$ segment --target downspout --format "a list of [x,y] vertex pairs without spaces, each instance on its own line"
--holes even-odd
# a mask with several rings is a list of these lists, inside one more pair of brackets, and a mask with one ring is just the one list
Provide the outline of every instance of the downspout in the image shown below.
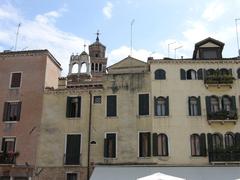
[[91,144],[91,134],[92,118],[92,93],[90,89],[89,94],[89,120],[88,135],[88,151],[87,164],[88,162],[87,167],[87,180],[90,180],[90,160]]

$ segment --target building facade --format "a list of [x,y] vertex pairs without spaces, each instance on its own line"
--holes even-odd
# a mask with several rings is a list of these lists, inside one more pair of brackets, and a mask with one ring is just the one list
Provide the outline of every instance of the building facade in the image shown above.
[[[222,58],[224,43],[211,38],[196,43],[192,58],[186,59],[157,59],[149,58],[147,62],[140,61],[130,56],[107,68],[107,59],[105,55],[106,47],[97,40],[89,46],[89,54],[84,51],[79,55],[71,55],[69,65],[69,72],[66,77],[50,76],[59,84],[53,83],[52,88],[45,88],[42,96],[42,109],[38,121],[38,131],[37,152],[32,178],[39,180],[78,180],[97,179],[98,175],[102,179],[112,179],[107,175],[114,172],[114,168],[97,174],[99,167],[119,167],[123,168],[136,167],[146,168],[157,167],[183,167],[187,166],[194,167],[217,167],[224,164],[224,171],[227,172],[227,168],[234,168],[239,167],[240,157],[240,126],[238,121],[239,107],[239,97],[240,61],[239,57],[233,58]],[[235,169],[231,169],[236,175],[240,175]],[[77,72],[72,72],[76,65]],[[121,177],[121,173],[115,175]],[[82,67],[86,67],[84,72]]]
[[29,179],[34,176],[34,170],[36,166],[36,158],[39,134],[40,130],[44,89],[48,87],[57,87],[61,69],[60,65],[52,55],[46,50],[35,50],[33,51],[7,52],[0,53],[0,93],[1,91],[0,100],[0,117],[1,121],[0,126],[1,148],[0,157],[0,179],[22,180]]

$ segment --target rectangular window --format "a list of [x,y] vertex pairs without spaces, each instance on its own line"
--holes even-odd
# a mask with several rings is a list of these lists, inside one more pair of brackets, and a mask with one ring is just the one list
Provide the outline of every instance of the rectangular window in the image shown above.
[[19,88],[21,84],[21,74],[23,73],[19,72],[14,72],[16,73],[11,73],[10,88]]
[[65,162],[66,165],[79,165],[80,163],[80,157],[81,141],[81,135],[79,134],[69,134],[71,135],[67,135],[66,143],[66,147]]
[[20,120],[21,108],[21,102],[5,102],[4,107],[3,121],[18,121]]
[[66,117],[80,117],[81,115],[81,96],[77,97],[67,97],[67,104]]
[[198,97],[190,96],[192,97],[188,97],[189,114],[189,116],[200,116],[201,114],[201,107],[200,96]]
[[111,96],[107,96],[107,117],[112,117],[117,116],[117,96],[115,95],[109,95]]
[[139,94],[139,115],[149,115],[149,94]]
[[101,104],[101,98],[102,100],[101,96],[94,96],[93,103],[96,104]]
[[15,152],[15,142],[16,138],[8,137],[10,138],[2,138],[2,146],[1,148],[2,152],[8,153],[12,153]]
[[116,158],[116,133],[106,133],[106,136],[104,140],[104,157],[107,158]]
[[67,173],[67,180],[77,180],[77,173]]
[[151,133],[149,132],[140,132],[139,135],[139,157],[150,157],[151,155]]

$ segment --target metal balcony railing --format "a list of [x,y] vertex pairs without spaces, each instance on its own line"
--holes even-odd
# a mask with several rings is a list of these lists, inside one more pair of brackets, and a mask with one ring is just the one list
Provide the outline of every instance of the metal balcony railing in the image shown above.
[[240,151],[224,151],[222,152],[209,152],[209,162],[231,162],[229,161],[234,162],[239,161],[240,163]]
[[18,154],[18,153],[15,152],[11,153],[4,152],[0,152],[0,164],[15,164],[16,162],[16,158]]
[[208,112],[207,115],[207,119],[210,120],[237,120],[238,118],[237,110],[229,110],[231,111],[219,110],[221,111],[213,112]]
[[219,85],[224,84],[233,84],[233,81],[236,79],[231,75],[209,75],[204,78],[204,83],[207,84],[215,84]]

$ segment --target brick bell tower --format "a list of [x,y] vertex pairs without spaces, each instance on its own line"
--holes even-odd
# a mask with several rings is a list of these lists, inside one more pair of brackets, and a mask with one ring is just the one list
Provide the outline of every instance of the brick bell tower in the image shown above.
[[105,74],[106,70],[107,62],[107,58],[105,56],[106,47],[102,44],[101,44],[99,40],[99,36],[100,34],[98,30],[96,34],[97,36],[96,40],[93,44],[89,45],[89,52],[91,67],[91,74],[93,79],[96,80],[101,80],[101,77]]

